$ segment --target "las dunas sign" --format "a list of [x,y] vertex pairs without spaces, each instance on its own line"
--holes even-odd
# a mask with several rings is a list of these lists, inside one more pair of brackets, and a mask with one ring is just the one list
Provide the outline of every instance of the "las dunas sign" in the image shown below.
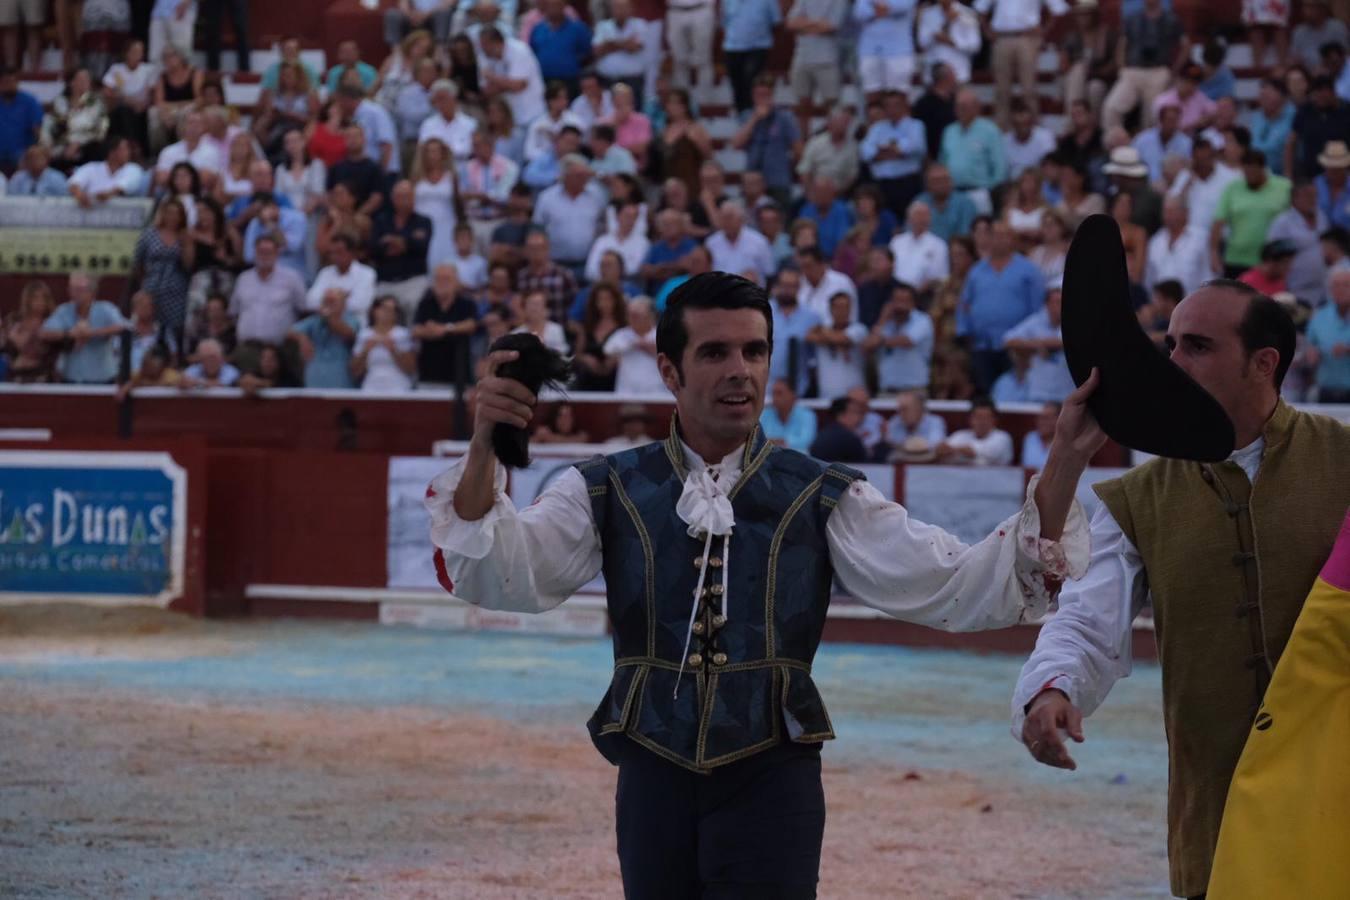
[[0,451],[0,602],[28,602],[59,599],[112,604],[166,604],[182,593],[186,530],[186,472],[166,453],[31,451]]

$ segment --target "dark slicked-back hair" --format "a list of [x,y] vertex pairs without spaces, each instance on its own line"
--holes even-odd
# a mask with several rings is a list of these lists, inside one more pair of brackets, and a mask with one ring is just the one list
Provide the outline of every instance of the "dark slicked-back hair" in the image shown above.
[[767,328],[767,339],[771,349],[773,338],[773,320],[767,292],[757,284],[740,276],[715,271],[696,275],[671,292],[658,324],[656,342],[658,352],[668,357],[674,364],[682,379],[682,360],[689,338],[684,315],[685,309],[755,309],[764,316]]
[[1280,356],[1274,375],[1274,385],[1278,392],[1296,352],[1297,330],[1292,318],[1281,304],[1247,284],[1233,279],[1220,278],[1204,282],[1200,288],[1215,288],[1232,290],[1249,300],[1247,309],[1237,329],[1247,356],[1267,347],[1274,348]]

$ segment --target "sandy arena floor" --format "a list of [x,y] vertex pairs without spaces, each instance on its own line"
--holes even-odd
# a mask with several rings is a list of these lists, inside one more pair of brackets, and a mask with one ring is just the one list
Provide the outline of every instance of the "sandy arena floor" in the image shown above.
[[[582,724],[607,682],[609,642],[453,634],[347,623],[198,621],[154,610],[108,610],[56,607],[0,609],[0,898],[618,898],[612,833],[614,771],[591,747]],[[824,753],[829,810],[821,898],[1137,898],[1167,896],[1163,787],[1166,775],[1156,669],[1143,666],[1090,722],[1076,774],[1037,767],[1007,733],[1007,698],[1021,659],[827,644],[817,660],[817,675],[840,736]]]

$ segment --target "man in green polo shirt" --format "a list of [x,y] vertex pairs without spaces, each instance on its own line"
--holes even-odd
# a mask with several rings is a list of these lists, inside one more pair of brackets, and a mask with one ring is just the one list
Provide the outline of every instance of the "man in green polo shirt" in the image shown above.
[[[1264,152],[1249,149],[1242,156],[1243,179],[1234,181],[1226,187],[1220,197],[1211,228],[1211,264],[1215,272],[1222,272],[1225,278],[1235,278],[1260,262],[1262,249],[1271,222],[1290,205],[1291,183],[1287,178],[1268,173]],[[1225,227],[1229,230],[1226,246],[1224,242]]]

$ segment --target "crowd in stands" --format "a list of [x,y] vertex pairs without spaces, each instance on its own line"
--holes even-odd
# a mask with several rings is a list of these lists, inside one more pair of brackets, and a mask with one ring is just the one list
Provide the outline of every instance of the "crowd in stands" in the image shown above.
[[[71,65],[62,93],[45,108],[20,88],[20,29],[43,3],[0,3],[6,65],[0,72],[0,162],[9,196],[70,197],[87,208],[124,195],[154,198],[125,298],[101,296],[97,279],[75,272],[59,307],[44,283],[30,283],[0,337],[0,376],[12,381],[204,386],[351,388],[387,393],[474,382],[485,349],[498,335],[523,330],[577,358],[579,390],[661,394],[654,327],[671,291],[700,271],[732,271],[765,285],[773,301],[772,395],[764,421],[776,441],[842,459],[927,458],[996,463],[1036,457],[996,428],[993,403],[1059,404],[1072,389],[1060,342],[1060,286],[1068,242],[1085,216],[1105,212],[1120,225],[1140,321],[1162,346],[1172,308],[1209,278],[1235,278],[1283,302],[1300,327],[1300,345],[1283,388],[1290,400],[1350,403],[1350,42],[1339,0],[1302,0],[1294,20],[1283,0],[1249,0],[1231,33],[1188,33],[1167,0],[1130,0],[1107,16],[1094,0],[856,0],[735,0],[670,0],[662,28],[635,16],[630,1],[402,0],[382,18],[388,55],[368,60],[348,41],[325,72],[310,67],[299,37],[282,40],[253,109],[226,105],[216,45],[198,69],[191,47],[197,0],[155,0],[142,34],[128,15],[103,29],[114,41]],[[924,410],[925,398],[974,400],[970,428],[948,436]],[[831,425],[817,432],[796,407],[809,396],[831,402]],[[767,72],[770,48],[784,30],[795,38],[787,72]],[[1054,82],[1040,83],[1037,62],[1046,50],[1057,54]],[[889,424],[868,408],[875,397],[899,398]],[[1252,54],[1239,79],[1228,59],[1240,47]],[[718,108],[718,71],[730,82],[730,108]],[[993,80],[992,106],[972,83]],[[122,346],[129,348],[129,375],[118,379]],[[129,4],[88,0],[96,12]]]

